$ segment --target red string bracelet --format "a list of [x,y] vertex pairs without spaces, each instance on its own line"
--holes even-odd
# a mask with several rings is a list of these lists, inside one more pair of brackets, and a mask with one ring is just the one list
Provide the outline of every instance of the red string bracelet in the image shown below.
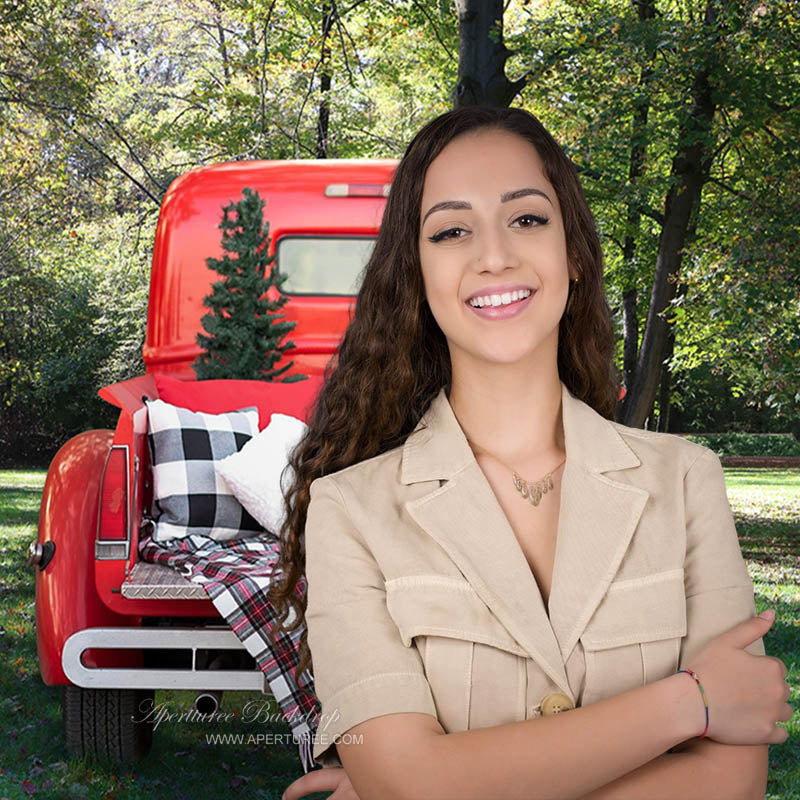
[[699,738],[703,738],[707,735],[709,721],[708,720],[708,706],[704,690],[696,673],[689,668],[677,670],[676,674],[684,672],[690,675],[695,681],[701,693],[705,709],[706,721],[705,729]]

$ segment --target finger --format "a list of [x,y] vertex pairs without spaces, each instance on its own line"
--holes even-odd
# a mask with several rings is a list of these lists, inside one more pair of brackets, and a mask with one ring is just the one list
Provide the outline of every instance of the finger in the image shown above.
[[732,645],[738,648],[743,648],[750,644],[767,633],[774,622],[774,609],[769,609],[763,613],[768,616],[755,616],[738,624],[721,635],[729,640]]
[[781,726],[776,723],[776,727],[775,734],[772,739],[770,743],[780,744],[784,742],[788,739],[789,734],[787,729]]
[[336,789],[341,781],[344,770],[340,768],[324,768],[307,773],[296,780],[287,787],[280,800],[296,800],[314,792],[327,791],[332,791]]

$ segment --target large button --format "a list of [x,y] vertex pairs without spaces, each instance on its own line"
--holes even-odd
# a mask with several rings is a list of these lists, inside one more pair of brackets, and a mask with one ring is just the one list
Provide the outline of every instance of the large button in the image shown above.
[[540,704],[541,710],[543,715],[550,715],[573,709],[574,705],[570,698],[561,692],[551,694],[545,697]]

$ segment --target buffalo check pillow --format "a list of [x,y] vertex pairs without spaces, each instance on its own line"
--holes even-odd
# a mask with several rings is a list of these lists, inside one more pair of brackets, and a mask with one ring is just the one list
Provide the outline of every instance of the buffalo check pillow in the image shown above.
[[223,479],[217,476],[213,463],[239,451],[258,432],[259,412],[255,406],[220,414],[196,412],[161,401],[145,399],[148,415],[148,435],[153,476],[153,517],[156,525],[151,538],[160,542],[196,535],[205,536],[220,542],[263,532],[263,528],[239,502]]

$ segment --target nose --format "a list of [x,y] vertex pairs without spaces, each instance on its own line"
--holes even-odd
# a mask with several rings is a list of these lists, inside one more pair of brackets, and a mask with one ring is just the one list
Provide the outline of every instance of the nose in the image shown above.
[[476,265],[481,271],[500,272],[505,269],[519,266],[519,257],[511,240],[511,235],[502,225],[488,225],[483,227],[477,237]]

